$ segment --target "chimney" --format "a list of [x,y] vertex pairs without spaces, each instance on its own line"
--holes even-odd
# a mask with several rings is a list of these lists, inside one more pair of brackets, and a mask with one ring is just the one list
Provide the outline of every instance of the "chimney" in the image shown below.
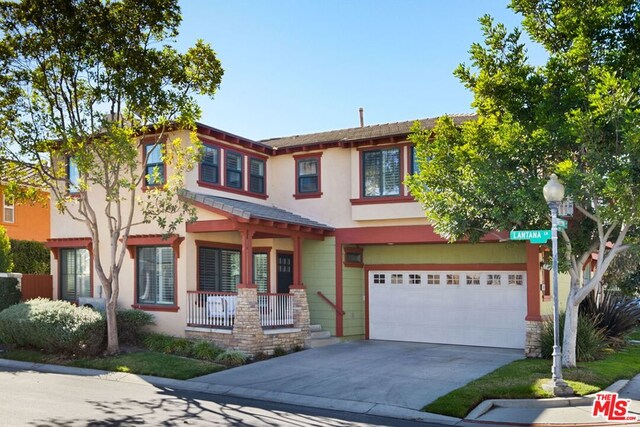
[[364,127],[364,108],[362,107],[360,107],[359,110],[360,126],[361,128]]

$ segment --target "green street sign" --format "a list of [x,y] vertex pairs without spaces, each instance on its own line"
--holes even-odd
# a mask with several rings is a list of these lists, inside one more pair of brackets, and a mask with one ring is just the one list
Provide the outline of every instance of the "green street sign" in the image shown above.
[[546,243],[552,236],[551,230],[512,230],[510,233],[510,240],[528,240],[532,243]]
[[568,227],[568,221],[564,219],[560,218],[557,218],[557,222],[558,230],[566,230]]

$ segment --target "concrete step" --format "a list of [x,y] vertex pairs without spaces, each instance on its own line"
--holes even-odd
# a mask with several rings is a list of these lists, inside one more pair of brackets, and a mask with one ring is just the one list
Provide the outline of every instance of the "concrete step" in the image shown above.
[[322,326],[318,324],[314,324],[310,325],[310,331],[313,332],[317,332],[322,331]]
[[309,349],[327,346],[329,345],[333,345],[341,342],[340,338],[334,337],[328,337],[330,338],[314,339],[309,339],[305,340],[305,348]]
[[311,339],[320,339],[332,337],[330,331],[312,331],[310,334]]

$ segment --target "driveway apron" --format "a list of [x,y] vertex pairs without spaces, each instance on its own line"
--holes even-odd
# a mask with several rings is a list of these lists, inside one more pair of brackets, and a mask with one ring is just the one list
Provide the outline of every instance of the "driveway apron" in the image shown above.
[[265,391],[391,405],[418,410],[443,395],[512,361],[523,358],[523,350],[369,340],[348,342],[299,352],[192,379],[194,381],[233,387],[240,387]]

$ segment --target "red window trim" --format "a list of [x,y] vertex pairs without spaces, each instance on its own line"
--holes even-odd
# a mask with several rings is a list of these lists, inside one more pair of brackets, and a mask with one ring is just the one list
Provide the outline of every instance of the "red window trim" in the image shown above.
[[[268,156],[263,155],[225,144],[206,138],[199,137],[202,143],[207,146],[218,149],[218,183],[212,183],[202,180],[201,161],[198,165],[198,177],[197,182],[198,186],[215,190],[257,198],[265,200],[268,199],[267,190],[267,180]],[[227,186],[226,157],[226,152],[232,152],[241,156],[242,160],[242,176],[243,188],[240,189]],[[264,193],[257,193],[250,191],[249,182],[250,176],[249,163],[251,158],[264,161]],[[249,159],[245,166],[245,158]],[[222,172],[224,168],[224,181]]]
[[161,184],[147,185],[146,174],[147,176],[146,148],[149,145],[158,145],[162,150],[163,145],[166,150],[166,145],[167,137],[165,136],[159,140],[155,138],[143,138],[141,141],[141,149],[142,163],[144,171],[144,175],[142,181],[142,191],[146,191],[150,189],[161,188],[166,184],[167,180],[167,168],[166,163],[163,159],[163,180],[164,180]]
[[[251,155],[247,155],[247,194],[252,196],[266,199],[267,187],[267,163],[266,159]],[[251,160],[257,160],[262,161],[264,166],[263,169],[263,184],[264,192],[260,193],[251,191],[251,185],[250,181],[251,177]]]
[[[227,150],[224,150],[224,165],[225,169],[224,178],[224,187],[231,190],[234,192],[249,193],[245,188],[247,183],[245,177],[246,169],[245,160],[247,156],[241,152],[231,149]],[[227,161],[227,155],[231,153],[240,156],[241,172],[240,170],[241,178],[241,188],[231,187],[228,184]]]
[[[378,200],[378,203],[406,202],[407,196],[413,201],[413,197],[405,195],[404,185],[403,181],[406,157],[405,154],[405,147],[411,143],[404,143],[402,144],[398,144],[379,146],[369,147],[358,149],[359,153],[359,199],[350,199],[352,205],[355,204],[369,204],[365,201],[374,200]],[[364,196],[364,153],[371,151],[380,151],[394,148],[399,149],[399,154],[400,158],[399,165],[400,166],[399,175],[401,179],[399,185],[399,195]],[[353,201],[363,201],[360,203]]]
[[[184,238],[176,237],[172,245],[165,240],[163,244],[149,244],[143,243],[135,244],[127,244],[127,247],[134,262],[134,299],[135,303],[130,307],[146,311],[178,312],[180,308],[178,304],[178,263],[179,253],[176,249]],[[137,247],[172,247],[174,254],[174,303],[169,305],[153,304],[146,304],[138,303],[138,275],[137,252]],[[148,237],[141,236],[137,239],[149,239],[148,241],[154,241],[155,237],[148,236]],[[175,241],[179,241],[176,246]]]
[[362,257],[363,253],[363,248],[357,247],[349,247],[345,246],[344,249],[344,258],[343,265],[346,267],[350,267],[361,268],[364,266],[364,262],[363,257],[361,262],[348,262],[347,259],[347,254],[350,253],[356,253],[361,255]]
[[[320,198],[323,194],[321,186],[322,178],[321,157],[322,159],[323,152],[318,152],[316,153],[309,153],[294,155],[295,171],[294,175],[295,179],[295,194],[292,196],[296,199]],[[303,193],[299,191],[299,162],[302,160],[308,160],[311,159],[317,159],[317,169],[318,187],[316,192]]]
[[[90,256],[90,296],[93,297],[94,293],[94,260],[91,242],[91,238],[79,238],[77,239],[66,239],[58,241],[49,241],[46,245],[51,251],[57,263],[58,272],[57,276],[58,284],[57,288],[58,292],[58,299],[60,299],[62,293],[60,276],[61,272],[61,263],[62,261],[59,256],[60,249],[87,249]],[[55,246],[50,245],[53,243],[60,243]]]

